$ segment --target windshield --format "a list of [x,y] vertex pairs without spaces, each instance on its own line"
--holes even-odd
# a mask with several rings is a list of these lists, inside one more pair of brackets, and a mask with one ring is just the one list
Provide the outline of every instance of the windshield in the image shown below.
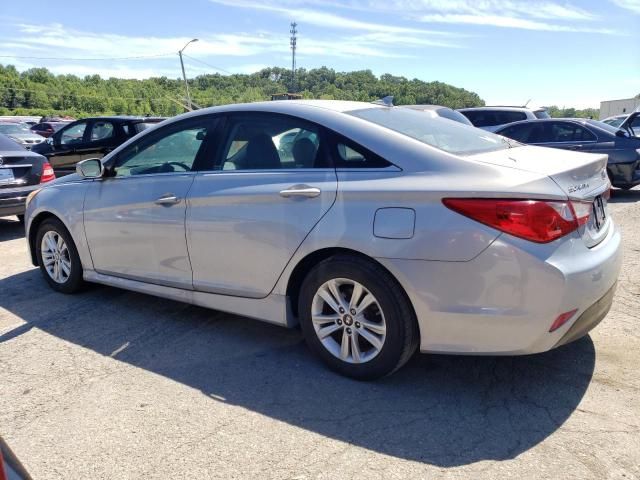
[[460,155],[468,155],[509,148],[509,144],[505,141],[503,137],[456,122],[437,117],[432,118],[418,111],[407,109],[390,107],[392,108],[371,108],[346,112],[351,115],[392,130],[449,153]]
[[595,126],[605,131],[614,135],[620,130],[617,126],[613,126],[609,124],[599,121],[589,119],[591,120],[587,120],[587,123],[591,125]]
[[29,129],[26,127],[21,125],[15,124],[0,124],[0,133],[7,134],[11,134],[30,133]]

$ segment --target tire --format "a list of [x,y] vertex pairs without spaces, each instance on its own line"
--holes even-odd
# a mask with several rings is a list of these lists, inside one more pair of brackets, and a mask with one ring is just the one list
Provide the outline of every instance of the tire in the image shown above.
[[[70,234],[60,220],[53,218],[44,220],[38,229],[35,246],[38,263],[43,276],[52,288],[61,293],[70,294],[79,291],[84,285],[81,262],[74,242]],[[43,260],[43,249],[48,252],[48,258]],[[56,247],[63,246],[58,250],[52,249],[52,239]],[[59,243],[56,239],[61,239],[63,243]],[[55,270],[55,263],[57,263],[57,270]],[[53,258],[54,265],[50,264]],[[47,242],[44,247],[42,242]]]
[[[414,311],[403,289],[387,271],[372,261],[355,256],[337,255],[320,262],[309,272],[302,283],[298,305],[300,323],[307,344],[326,364],[329,368],[343,375],[360,380],[372,380],[388,375],[396,371],[408,361],[416,350],[419,342],[419,332]],[[336,295],[341,296],[340,300],[336,303]],[[342,302],[342,311],[338,306],[338,302]]]

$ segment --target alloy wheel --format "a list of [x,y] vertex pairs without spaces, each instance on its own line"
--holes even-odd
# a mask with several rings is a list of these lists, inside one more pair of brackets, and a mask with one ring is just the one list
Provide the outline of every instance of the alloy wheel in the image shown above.
[[57,283],[64,284],[68,280],[71,273],[71,259],[69,250],[66,243],[63,238],[58,232],[50,230],[46,232],[42,238],[41,247],[41,251],[42,259],[45,269],[50,277]]
[[343,278],[334,278],[321,285],[314,296],[312,304],[312,321],[315,332],[322,345],[335,357],[347,363],[359,364],[368,362],[378,355],[383,348],[386,336],[386,324],[383,312],[378,301],[370,291],[357,281]]

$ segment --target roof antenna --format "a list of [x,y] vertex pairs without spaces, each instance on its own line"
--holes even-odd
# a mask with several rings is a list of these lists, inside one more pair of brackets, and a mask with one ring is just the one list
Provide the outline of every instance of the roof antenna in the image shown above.
[[394,97],[392,96],[385,96],[384,98],[371,102],[372,104],[385,106],[388,107],[393,107],[393,101]]
[[532,101],[531,100],[530,98],[524,105],[523,108],[527,108],[528,104]]

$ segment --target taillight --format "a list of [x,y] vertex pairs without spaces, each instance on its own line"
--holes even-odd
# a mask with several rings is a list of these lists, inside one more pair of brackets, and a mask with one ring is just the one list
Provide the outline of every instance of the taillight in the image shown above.
[[54,171],[52,167],[48,162],[43,165],[43,169],[40,181],[41,184],[44,183],[54,180],[56,178],[55,175]]
[[551,326],[549,330],[550,333],[556,330],[566,323],[570,318],[572,318],[575,313],[576,313],[577,309],[572,310],[559,315],[555,320]]
[[548,243],[564,236],[574,231],[587,221],[591,210],[585,211],[581,202],[512,199],[447,198],[442,201],[447,207],[461,214],[479,222],[514,236],[538,243]]

